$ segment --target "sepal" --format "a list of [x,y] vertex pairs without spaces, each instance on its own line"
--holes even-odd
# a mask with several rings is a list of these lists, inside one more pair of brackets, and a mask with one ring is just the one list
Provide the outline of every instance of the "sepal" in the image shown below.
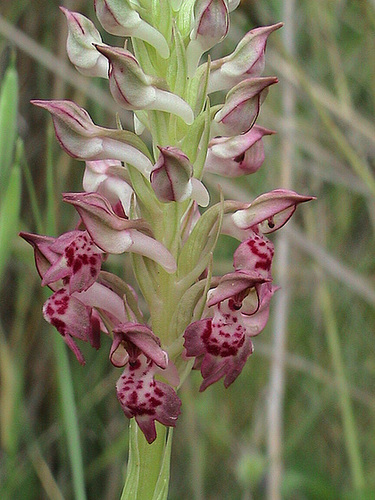
[[188,63],[188,75],[193,76],[202,54],[221,41],[227,35],[229,27],[229,13],[227,4],[225,0],[196,0],[194,7],[194,24],[190,36],[190,41],[186,51],[186,55]]
[[138,38],[145,41],[154,47],[164,59],[169,58],[169,47],[163,35],[151,25],[145,22],[133,8],[132,3],[128,0],[95,0],[94,5],[96,14],[101,24],[106,31],[111,34],[121,36],[130,36]]
[[138,62],[132,53],[125,49],[108,47],[103,45],[96,45],[97,50],[105,56],[110,61],[109,78],[109,82],[110,90],[115,101],[125,109],[132,110],[140,110],[144,109],[168,112],[176,115],[183,119],[187,124],[193,123],[194,119],[193,112],[188,104],[179,96],[159,87],[158,82],[153,78],[145,74]]
[[280,228],[288,221],[295,211],[298,204],[313,200],[315,197],[300,195],[294,191],[283,189],[277,189],[266,193],[265,193],[256,198],[246,209],[240,210],[232,215],[235,225],[242,229],[252,228],[256,226],[265,234],[273,232]]
[[62,6],[59,7],[66,17],[68,26],[67,49],[67,53],[70,60],[79,72],[87,76],[95,76],[104,78],[108,78],[108,63],[107,59],[96,51],[94,44],[102,44],[101,35],[90,20],[81,14],[69,10]]
[[192,187],[191,180],[193,173],[193,167],[188,158],[182,151],[175,147],[168,146],[163,148],[159,146],[160,154],[158,159],[151,173],[150,181],[156,195],[161,202],[170,202],[174,201],[179,202],[186,200],[192,195]]
[[212,62],[208,87],[208,93],[229,89],[243,80],[249,78],[257,77],[261,75],[264,69],[265,63],[265,52],[268,36],[274,31],[280,28],[284,24],[278,23],[273,25],[254,29],[248,32],[241,40],[232,54]]
[[239,135],[248,132],[253,126],[259,114],[261,105],[266,97],[269,86],[278,82],[277,78],[273,77],[261,77],[243,80],[228,92],[224,105],[215,115],[213,125],[213,135],[232,136]]
[[214,137],[209,143],[206,160],[204,167],[204,171],[232,178],[250,174],[256,172],[262,165],[265,157],[262,139],[265,135],[270,135],[275,132],[256,125],[246,133],[232,137]]
[[142,142],[136,135],[126,131],[105,129],[94,124],[87,112],[70,100],[53,100],[49,101],[33,100],[32,103],[47,110],[51,113],[55,129],[56,137],[62,148],[72,157],[83,160],[118,160],[131,164],[143,174],[148,177],[152,167],[152,163],[146,153],[147,149]]
[[108,201],[103,197],[97,193],[67,193],[63,195],[64,201],[74,205],[81,217],[91,237],[98,247],[104,251],[114,254],[119,254],[126,251],[138,253],[153,260],[165,268],[166,272],[173,273],[176,269],[176,264],[173,257],[164,245],[145,233],[149,233],[148,225],[143,220],[131,220],[120,217],[114,213]]

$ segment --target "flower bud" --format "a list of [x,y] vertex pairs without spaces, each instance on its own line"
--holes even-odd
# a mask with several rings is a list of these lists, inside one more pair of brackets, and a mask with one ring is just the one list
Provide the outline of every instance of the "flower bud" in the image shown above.
[[314,197],[301,195],[293,191],[284,189],[277,189],[258,196],[246,209],[235,212],[232,216],[235,225],[242,229],[252,228],[257,225],[261,232],[265,234],[275,231],[284,225],[290,218],[293,214],[298,204],[309,201],[314,199]]
[[122,140],[124,136],[124,131],[106,129],[98,126],[93,123],[87,111],[68,100],[55,100],[49,101],[33,100],[32,103],[40,107],[47,109],[52,115],[56,137],[62,148],[72,157],[83,160],[105,160],[112,159],[122,161],[131,164],[140,171],[143,175],[148,176],[152,168],[152,164],[148,157],[133,145]]
[[159,147],[160,155],[151,173],[151,184],[159,200],[165,202],[175,201],[180,202],[190,197],[192,191],[191,180],[193,173],[193,168],[187,156],[180,150],[174,147]]
[[124,108],[130,110],[140,110],[145,109],[163,111],[174,114],[182,118],[187,124],[191,124],[194,120],[193,112],[190,107],[182,98],[168,91],[158,88],[155,83],[155,79],[145,74],[133,54],[125,49],[115,48],[96,45],[97,50],[105,56],[110,61],[109,80],[110,90],[115,101]]
[[163,35],[152,26],[145,22],[133,8],[130,0],[95,0],[94,5],[96,14],[103,28],[109,33],[120,36],[132,36],[145,41],[154,47],[164,59],[168,58],[170,53],[168,45]]
[[150,178],[151,184],[159,200],[163,202],[173,202],[171,201],[181,202],[189,198],[193,198],[202,206],[208,205],[208,194],[201,182],[197,179],[193,178],[193,167],[188,158],[182,151],[174,147],[159,147],[160,155],[155,165]]
[[105,57],[96,50],[93,44],[101,44],[102,40],[100,34],[91,21],[84,16],[76,12],[73,12],[61,6],[60,8],[67,18],[68,27],[67,48],[67,53],[70,60],[79,72],[87,76],[95,76],[104,78],[108,78],[108,62]]
[[242,135],[231,137],[217,137],[212,139],[209,144],[206,160],[204,168],[205,172],[209,172],[228,177],[238,177],[256,172],[260,167],[264,160],[264,149],[262,139],[263,135],[270,135],[275,132],[255,125],[250,131]]
[[208,89],[208,93],[230,88],[247,78],[260,76],[264,70],[265,62],[265,52],[268,36],[274,31],[280,28],[283,24],[279,23],[274,25],[253,29],[246,34],[239,43],[233,53],[221,59],[212,62],[211,65]]
[[188,63],[188,74],[192,76],[199,62],[201,55],[218,43],[227,35],[229,27],[229,13],[227,4],[225,0],[196,0],[194,8],[194,27],[190,35],[191,40],[187,48],[186,56]]
[[224,105],[216,114],[212,125],[213,135],[232,136],[239,135],[248,132],[254,124],[257,118],[262,104],[267,94],[268,87],[278,81],[276,77],[263,77],[257,78],[247,79],[241,82],[228,92]]

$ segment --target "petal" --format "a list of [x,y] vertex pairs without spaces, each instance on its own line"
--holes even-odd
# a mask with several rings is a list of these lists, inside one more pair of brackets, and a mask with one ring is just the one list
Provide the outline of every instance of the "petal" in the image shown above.
[[129,251],[140,254],[153,260],[163,267],[168,273],[174,273],[178,267],[173,256],[162,243],[134,229],[128,230],[133,243],[129,246]]
[[95,282],[88,290],[79,293],[75,293],[74,297],[78,298],[82,303],[90,307],[94,307],[110,314],[112,321],[115,325],[126,321],[127,317],[125,310],[124,302],[123,298],[114,291],[111,288],[100,283]]
[[88,289],[96,280],[100,272],[102,260],[102,253],[93,242],[86,231],[78,231],[74,239],[64,248],[63,256],[52,265],[45,275],[42,281],[42,286],[69,276],[69,293],[78,292]]
[[[239,295],[244,298],[248,294],[250,289],[255,287],[256,284],[264,283],[265,278],[256,271],[250,271],[243,269],[224,275],[221,279],[218,286],[210,292],[209,299],[206,306],[210,307],[219,303],[227,299],[232,299]],[[241,306],[242,300],[240,300],[240,304],[238,304],[238,310]]]
[[148,442],[151,443],[156,439],[155,419],[166,426],[175,426],[180,410],[181,402],[173,388],[166,384],[155,380],[154,376],[156,369],[152,362],[147,362],[146,357],[141,355],[135,362],[127,365],[116,385],[118,399],[125,414],[129,418],[135,417],[137,423],[144,434]]
[[260,107],[266,96],[267,92],[269,86],[278,82],[277,78],[273,77],[261,77],[248,79],[241,82],[228,92],[224,105],[215,115],[213,123],[213,135],[233,136],[242,134],[247,132],[252,128],[259,113]]
[[148,359],[152,361],[158,366],[164,370],[168,364],[168,357],[166,352],[161,349],[159,339],[146,324],[127,322],[118,325],[113,331],[115,335],[110,354],[110,361],[116,366],[125,366],[123,365],[119,365],[114,362],[116,359],[116,351],[120,344],[120,342],[125,342],[125,349],[127,348],[126,343],[132,344],[144,354]]
[[76,298],[70,295],[64,287],[53,294],[45,303],[43,307],[43,312],[44,318],[58,330],[69,347],[74,353],[81,364],[84,364],[84,359],[80,351],[72,339],[74,337],[84,341],[88,341],[93,338],[92,331],[91,314],[91,310]]
[[102,43],[100,34],[91,21],[84,16],[76,12],[71,11],[60,5],[60,10],[64,13],[67,19],[68,27],[67,52],[70,60],[81,73],[88,76],[96,76],[108,78],[108,62],[105,57],[98,53],[93,44]]

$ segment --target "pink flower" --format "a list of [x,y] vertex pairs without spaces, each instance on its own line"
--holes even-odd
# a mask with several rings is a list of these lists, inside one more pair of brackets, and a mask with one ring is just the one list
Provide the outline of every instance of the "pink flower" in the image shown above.
[[179,96],[160,87],[158,81],[154,78],[144,73],[139,63],[132,53],[125,49],[109,47],[104,45],[95,45],[96,49],[108,59],[110,64],[109,71],[109,85],[111,93],[115,101],[125,109],[130,110],[157,110],[172,113],[180,117],[188,124],[192,124],[194,120],[194,115],[192,110],[188,104]]
[[255,227],[263,233],[267,234],[275,231],[283,226],[288,221],[295,211],[298,204],[313,200],[315,197],[300,195],[294,191],[283,189],[277,189],[260,195],[249,204],[247,208],[238,211],[233,214],[232,218],[236,226],[241,229],[250,229]]
[[116,385],[118,398],[125,415],[129,418],[134,418],[150,444],[156,439],[155,419],[166,426],[175,426],[180,410],[181,403],[174,389],[168,384],[155,380],[154,375],[159,374],[173,383],[177,385],[179,381],[176,371],[172,370],[173,378],[168,371],[168,357],[166,352],[161,349],[160,341],[146,325],[128,322],[119,325],[113,330],[114,336],[110,357],[115,366],[126,366]]
[[204,390],[213,383],[225,376],[224,383],[226,388],[235,380],[242,370],[247,359],[252,352],[253,348],[250,338],[246,334],[246,329],[237,310],[230,307],[228,301],[216,305],[213,317],[197,321],[188,326],[184,334],[186,353],[189,356],[201,358],[201,372],[204,379],[200,388],[200,392]]
[[175,272],[176,268],[176,263],[173,257],[163,244],[151,237],[149,227],[143,220],[138,219],[134,220],[126,219],[115,214],[109,202],[104,197],[97,193],[64,193],[64,201],[70,203],[75,206],[95,244],[105,252],[115,254],[119,254],[128,251],[134,252],[150,258],[165,268],[170,273]]
[[74,342],[74,338],[90,343],[97,350],[100,346],[100,330],[105,330],[95,309],[99,308],[110,324],[118,324],[125,321],[126,316],[123,298],[114,291],[110,283],[111,279],[104,280],[98,279],[103,255],[89,237],[87,231],[72,231],[55,238],[24,233],[19,234],[34,247],[34,252],[37,268],[42,278],[42,284],[50,287],[54,292],[44,305],[43,310],[44,318],[57,329],[68,346],[74,353],[81,364],[85,363],[82,353]]
[[264,149],[262,139],[263,135],[270,135],[275,132],[255,125],[251,130],[244,134],[231,137],[218,137],[214,138],[210,141],[204,168],[205,172],[209,172],[228,177],[238,177],[256,172],[261,166],[264,160]]
[[268,36],[274,31],[282,27],[282,22],[274,25],[257,28],[250,31],[241,39],[233,53],[220,59],[216,60],[211,63],[208,89],[208,93],[228,89],[247,78],[260,76],[264,70],[265,62],[265,52]]
[[223,276],[219,282],[217,287],[209,292],[207,306],[213,310],[213,317],[203,319],[195,322],[188,326],[184,334],[186,355],[197,358],[203,378],[200,390],[204,390],[213,383],[224,377],[224,384],[227,388],[240,374],[247,359],[253,351],[253,346],[250,338],[258,334],[264,328],[268,318],[268,312],[269,300],[275,289],[271,284],[271,267],[274,250],[272,243],[254,232],[253,236],[240,245],[234,255],[234,263],[235,271]]
[[149,158],[144,151],[146,147],[136,135],[126,131],[107,129],[94,124],[88,112],[70,100],[54,100],[46,101],[33,99],[32,103],[47,110],[51,113],[54,125],[56,137],[61,146],[71,157],[83,160],[118,160],[132,165],[141,172],[144,176],[148,177],[151,170],[152,164]]

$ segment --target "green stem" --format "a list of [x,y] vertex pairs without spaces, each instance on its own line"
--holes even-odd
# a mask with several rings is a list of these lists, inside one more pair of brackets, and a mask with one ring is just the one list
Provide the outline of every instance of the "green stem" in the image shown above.
[[168,491],[172,432],[162,425],[157,424],[157,438],[152,444],[148,444],[143,434],[138,427],[134,419],[131,419],[129,429],[129,460],[127,470],[127,476],[124,488],[121,496],[121,500],[163,500],[167,498]]

